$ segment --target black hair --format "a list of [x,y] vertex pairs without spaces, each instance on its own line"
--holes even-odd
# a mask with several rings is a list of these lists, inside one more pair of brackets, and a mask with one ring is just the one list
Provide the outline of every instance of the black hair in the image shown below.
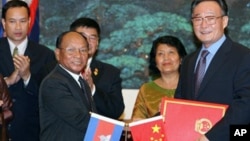
[[191,5],[191,13],[193,13],[194,8],[199,4],[202,2],[211,1],[217,2],[220,7],[222,11],[222,13],[224,16],[228,16],[228,8],[227,4],[225,0],[194,0]]
[[160,75],[160,72],[157,67],[156,64],[155,57],[156,59],[156,51],[160,43],[161,44],[166,44],[171,46],[177,49],[178,55],[182,58],[184,58],[187,54],[187,53],[183,44],[182,43],[177,37],[166,35],[167,36],[163,36],[159,37],[153,41],[152,47],[149,56],[150,54],[149,59],[149,66],[150,74],[156,76]]
[[98,34],[99,37],[101,32],[99,24],[93,19],[85,17],[82,17],[77,19],[70,25],[70,30],[75,31],[76,29],[76,28],[80,27],[84,27],[95,28]]
[[19,0],[11,0],[9,1],[3,6],[2,11],[2,19],[5,19],[6,18],[6,14],[8,10],[8,9],[18,7],[25,7],[26,8],[28,13],[28,17],[30,17],[30,10],[28,5],[25,1]]

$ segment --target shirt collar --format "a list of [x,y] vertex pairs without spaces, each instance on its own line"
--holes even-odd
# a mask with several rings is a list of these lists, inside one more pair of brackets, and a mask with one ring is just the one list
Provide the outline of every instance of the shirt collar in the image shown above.
[[67,72],[74,78],[72,79],[76,79],[74,80],[78,82],[79,76],[80,78],[80,73],[78,74],[72,73],[72,72],[68,70],[60,64],[58,65],[62,68]]
[[209,52],[210,53],[214,55],[218,50],[226,39],[226,37],[224,34],[220,39],[211,45],[210,47],[206,48],[205,48],[203,44],[202,46],[202,50],[208,50]]
[[90,57],[87,62],[87,64],[86,68],[90,68],[90,64],[91,64],[93,58],[91,57]]
[[[19,55],[24,55],[25,51],[27,47],[28,42],[28,38],[26,37],[23,42],[20,43],[17,47],[18,47],[18,51]],[[13,54],[13,51],[16,46],[8,37],[7,40],[8,38],[8,42],[10,46],[11,54]]]

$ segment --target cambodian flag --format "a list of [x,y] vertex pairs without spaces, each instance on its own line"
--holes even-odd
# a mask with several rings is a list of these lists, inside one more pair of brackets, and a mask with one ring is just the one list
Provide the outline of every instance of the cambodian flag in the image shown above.
[[89,122],[87,131],[85,136],[84,141],[119,141],[125,124],[126,123],[116,120],[106,117],[93,113],[91,113],[91,117]]
[[[39,36],[40,32],[39,25],[39,0],[22,0],[26,2],[27,2],[30,8],[30,15],[31,19],[29,33],[29,38],[34,41],[37,42],[39,42]],[[0,28],[0,37],[3,37],[3,33],[4,31],[1,23]],[[7,1],[9,0],[2,0],[2,7]]]

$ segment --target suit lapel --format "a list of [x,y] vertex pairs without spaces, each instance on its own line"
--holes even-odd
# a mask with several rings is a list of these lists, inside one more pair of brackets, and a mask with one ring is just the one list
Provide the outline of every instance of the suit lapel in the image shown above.
[[28,41],[26,50],[25,50],[24,54],[25,56],[29,56],[31,58],[33,50],[34,46],[33,48],[32,45],[29,44],[31,44],[30,41]]
[[94,82],[98,82],[101,77],[100,77],[102,74],[102,66],[97,60],[93,59],[90,66],[92,74],[92,78]]
[[202,94],[202,91],[205,87],[209,81],[221,66],[223,66],[223,61],[224,63],[227,57],[228,57],[227,54],[230,51],[231,47],[231,43],[229,39],[226,39],[226,40],[219,49],[211,61],[207,70],[204,77],[200,87],[199,94],[199,95]]
[[24,53],[25,56],[29,56],[29,57],[31,61],[32,64],[32,61],[37,60],[34,58],[38,58],[36,57],[37,53],[36,55],[37,50],[36,52],[36,46],[31,44],[33,43],[28,40],[27,47]]
[[0,68],[4,68],[7,70],[3,70],[5,71],[1,73],[5,73],[2,75],[7,76],[5,75],[9,76],[11,72],[12,73],[14,70],[14,66],[11,53],[9,45],[7,38],[2,38],[0,45],[1,46],[0,49],[0,56],[1,64],[0,64],[2,67]]
[[79,99],[83,102],[80,103],[83,103],[87,106],[85,107],[89,107],[90,106],[86,103],[88,103],[85,98],[83,94],[84,94],[82,90],[79,85],[71,75],[58,65],[57,64],[56,68],[59,72],[63,74],[63,76],[65,76],[67,80],[70,85],[70,88],[72,88],[71,91],[72,91],[72,95],[77,99]]
[[186,73],[190,75],[187,77],[192,77],[192,78],[187,79],[192,81],[188,83],[192,84],[191,85],[192,91],[190,94],[192,96],[189,96],[194,98],[195,96],[195,71],[196,61],[198,57],[199,53],[201,49],[198,49],[190,59],[190,67],[193,69],[190,69],[186,70],[191,72]]

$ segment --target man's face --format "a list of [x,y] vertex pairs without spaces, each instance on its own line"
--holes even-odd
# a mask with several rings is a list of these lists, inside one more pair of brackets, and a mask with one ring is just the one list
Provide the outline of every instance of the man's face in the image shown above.
[[211,1],[206,1],[199,3],[194,9],[192,15],[192,19],[194,32],[197,37],[205,46],[205,47],[209,47],[209,46],[217,41],[222,37],[224,33],[224,29],[225,29],[228,23],[228,16],[223,16],[222,11],[220,7],[217,2]]
[[28,33],[29,28],[30,18],[29,18],[27,9],[24,7],[15,7],[7,10],[6,15],[6,19],[2,19],[2,21],[6,36],[13,42],[17,45],[21,43],[26,37]]
[[88,44],[86,40],[80,34],[73,32],[71,32],[64,35],[60,48],[56,48],[55,52],[58,62],[64,67],[70,71],[76,74],[79,74],[84,67],[86,66],[88,58]]
[[99,37],[96,29],[95,28],[87,27],[78,27],[76,30],[76,32],[78,32],[85,36],[88,40],[89,46],[89,57],[92,57],[96,52],[98,48],[99,42]]

